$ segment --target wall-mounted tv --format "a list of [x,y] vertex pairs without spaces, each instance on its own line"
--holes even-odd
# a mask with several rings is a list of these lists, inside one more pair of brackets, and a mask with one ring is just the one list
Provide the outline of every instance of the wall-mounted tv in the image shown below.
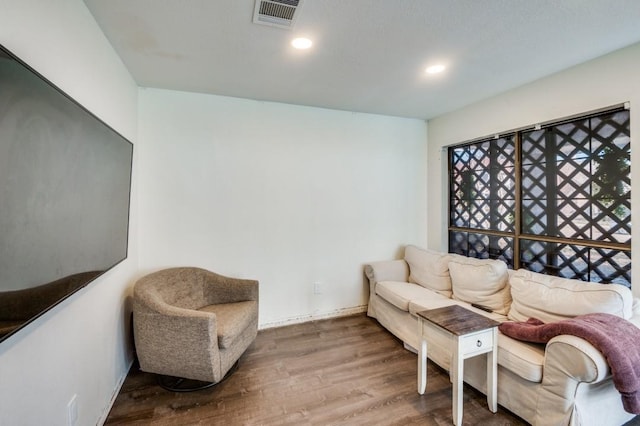
[[123,260],[127,257],[133,144],[68,96],[6,49],[0,45],[0,342],[4,340]]

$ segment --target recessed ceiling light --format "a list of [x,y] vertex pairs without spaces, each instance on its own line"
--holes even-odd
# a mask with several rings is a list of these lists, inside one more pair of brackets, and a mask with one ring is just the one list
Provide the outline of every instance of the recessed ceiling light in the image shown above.
[[291,41],[291,44],[294,48],[299,49],[307,49],[311,47],[313,43],[310,39],[306,38],[296,38]]
[[438,64],[434,65],[427,67],[425,71],[429,74],[437,74],[442,72],[446,69],[445,65],[441,64]]

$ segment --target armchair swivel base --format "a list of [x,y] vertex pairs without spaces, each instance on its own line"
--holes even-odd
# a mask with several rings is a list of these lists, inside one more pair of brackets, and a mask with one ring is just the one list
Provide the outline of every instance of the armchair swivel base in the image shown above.
[[166,390],[173,392],[192,392],[207,389],[217,385],[223,382],[237,370],[239,361],[237,361],[219,382],[208,382],[183,378],[164,375],[157,375],[157,382],[159,386]]

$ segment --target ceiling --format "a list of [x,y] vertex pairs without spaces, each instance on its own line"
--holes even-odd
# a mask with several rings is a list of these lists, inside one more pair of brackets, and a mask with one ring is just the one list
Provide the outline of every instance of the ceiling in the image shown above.
[[[295,27],[287,30],[253,23],[254,0],[84,0],[87,6],[139,86],[180,90],[360,112],[429,119],[640,41],[640,1],[631,0],[305,0],[299,10]],[[313,48],[303,51],[292,49],[290,39],[302,35],[314,40]],[[436,61],[447,65],[446,72],[430,76],[423,70]]]

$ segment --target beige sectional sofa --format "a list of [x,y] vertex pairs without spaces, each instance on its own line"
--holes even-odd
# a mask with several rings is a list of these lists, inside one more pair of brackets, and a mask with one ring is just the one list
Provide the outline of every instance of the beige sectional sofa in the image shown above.
[[[498,321],[525,321],[531,317],[550,322],[596,312],[604,312],[622,317],[640,327],[640,301],[633,298],[629,288],[614,284],[605,285],[549,276],[523,270],[509,271],[504,262],[497,260],[482,260],[427,250],[414,246],[406,246],[404,259],[369,263],[364,267],[371,287],[368,314],[404,342],[408,349],[418,348],[420,340],[416,311],[457,304]],[[623,410],[619,392],[614,388],[610,370],[603,355],[588,342],[578,337],[566,335],[557,336],[545,345],[523,342],[498,333],[498,403],[533,425],[620,425],[635,417]],[[465,360],[464,381],[482,392],[486,392],[486,355]],[[429,340],[429,359],[448,371],[452,360],[452,343],[444,333]],[[472,307],[471,303],[490,307],[491,313]]]

